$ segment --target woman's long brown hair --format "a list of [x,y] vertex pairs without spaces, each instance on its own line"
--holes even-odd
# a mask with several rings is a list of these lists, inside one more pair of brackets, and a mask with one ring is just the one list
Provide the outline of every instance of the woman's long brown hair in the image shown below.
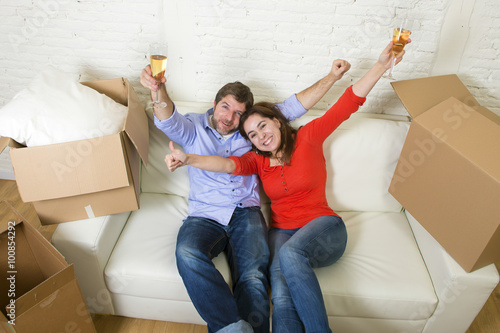
[[[276,119],[280,122],[281,142],[277,151],[279,158],[279,160],[285,164],[289,164],[295,147],[295,135],[298,131],[291,126],[288,121],[275,104],[267,102],[261,102],[257,103],[243,114],[240,119],[239,128],[240,133],[246,140],[251,141],[244,129],[244,124],[250,115],[258,114],[265,118]],[[252,143],[252,149],[259,154],[270,158],[272,156],[272,152],[265,152],[258,150]]]

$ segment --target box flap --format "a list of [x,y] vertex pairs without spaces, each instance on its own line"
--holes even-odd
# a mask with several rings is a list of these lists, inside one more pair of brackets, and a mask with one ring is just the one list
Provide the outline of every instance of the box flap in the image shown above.
[[127,97],[128,99],[127,87],[123,78],[115,78],[117,79],[99,80],[85,82],[81,82],[81,84],[93,89],[111,98],[116,102],[121,104],[127,106]]
[[[12,293],[5,292],[0,295],[0,304],[3,311],[13,296],[21,295],[27,292],[44,280],[43,274],[30,246],[30,241],[26,234],[31,231],[36,231],[34,227],[27,223],[22,216],[21,217],[7,201],[0,202],[1,224],[2,231],[0,234],[0,266],[2,269],[0,275],[0,290],[10,290],[10,279],[15,279],[15,291]],[[10,255],[9,247],[15,244],[15,253]],[[41,234],[38,235],[43,238]]]
[[7,231],[10,224],[11,225],[13,221],[16,224],[20,222],[25,220],[13,207],[8,201],[4,200],[3,200],[1,201],[0,202],[0,234]]
[[409,114],[414,118],[425,112],[432,107],[451,97],[455,98],[469,106],[479,106],[479,104],[469,91],[456,75],[447,75],[401,81],[391,82],[393,88],[405,107]]
[[[108,136],[60,144],[24,148],[10,149],[10,154],[20,194],[23,201],[28,202],[72,196],[123,187],[129,185],[127,173],[127,162],[124,155],[124,149],[120,133]],[[115,171],[110,175],[109,170]],[[93,158],[86,158],[91,154]]]
[[0,137],[0,154],[3,151],[8,144],[10,138],[6,137]]
[[500,116],[498,115],[497,115],[488,109],[482,106],[474,106],[472,108],[482,115],[498,125],[499,127],[500,125]]
[[450,146],[458,153],[473,164],[481,169],[500,184],[500,154],[494,152],[495,148],[491,151],[493,143],[500,143],[500,126],[495,122],[491,120],[495,117],[500,118],[492,112],[488,118],[483,114],[485,110],[480,113],[451,96],[449,99],[431,108],[423,114],[413,120],[417,122],[431,133],[437,134],[437,138]]
[[134,90],[127,80],[125,79],[128,89],[128,101],[129,115],[127,118],[125,125],[125,131],[138,151],[141,158],[145,165],[147,165],[148,159],[149,139],[148,122],[147,115]]
[[51,299],[47,300],[48,296],[56,297],[59,288],[75,279],[74,269],[74,265],[68,265],[59,272],[50,277],[46,278],[42,283],[35,285],[33,289],[23,294],[18,298],[16,300],[16,315],[21,316],[22,314],[41,302],[47,303]]
[[147,115],[134,90],[127,79],[123,78],[118,79],[102,80],[83,82],[81,84],[85,85],[101,93],[103,93],[110,97],[117,102],[126,106],[128,106],[128,114],[124,126],[124,130],[130,138],[144,163],[147,165],[149,144],[149,139]]

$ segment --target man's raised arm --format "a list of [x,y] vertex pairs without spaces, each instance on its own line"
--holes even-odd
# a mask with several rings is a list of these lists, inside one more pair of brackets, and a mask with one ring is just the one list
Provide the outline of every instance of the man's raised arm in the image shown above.
[[334,83],[341,79],[345,73],[349,70],[351,66],[349,62],[344,60],[338,59],[333,62],[332,67],[330,73],[326,76],[311,86],[296,94],[296,97],[306,110],[311,109],[328,91],[332,87]]
[[164,120],[170,118],[174,110],[173,103],[168,94],[166,90],[166,79],[164,76],[160,85],[158,85],[152,74],[150,65],[147,65],[141,73],[140,77],[140,81],[143,86],[151,91],[151,96],[152,100],[157,100],[157,93],[159,102],[165,102],[168,106],[161,108],[153,108],[154,113],[156,117],[160,120]]

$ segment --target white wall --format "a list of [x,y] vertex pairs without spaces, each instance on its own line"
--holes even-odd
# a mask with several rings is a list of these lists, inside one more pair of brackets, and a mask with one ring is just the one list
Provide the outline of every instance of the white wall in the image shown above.
[[[394,17],[394,5],[406,5],[418,22],[403,62],[394,71],[399,80],[451,73],[456,73],[473,93],[480,103],[500,115],[498,99],[500,84],[500,0],[320,0],[186,0],[142,1],[120,0],[103,1],[87,0],[1,0],[0,6],[0,107],[6,103],[49,63],[73,74],[82,81],[124,76],[130,80],[143,100],[148,101],[148,94],[140,85],[138,78],[141,70],[148,62],[148,43],[162,38],[169,41],[168,88],[173,100],[212,102],[217,90],[226,82],[239,80],[251,86],[257,100],[278,101],[312,84],[327,73],[334,59],[342,58],[351,62],[352,70],[316,107],[323,109],[332,104],[346,86],[357,80],[373,63],[388,41]],[[363,108],[363,112],[406,114],[387,80],[381,80]]]

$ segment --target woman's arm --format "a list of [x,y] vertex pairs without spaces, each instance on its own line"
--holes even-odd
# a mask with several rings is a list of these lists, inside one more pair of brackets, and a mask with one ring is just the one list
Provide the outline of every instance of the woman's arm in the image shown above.
[[[385,71],[389,69],[394,58],[393,59],[392,48],[393,44],[394,43],[390,42],[380,55],[378,60],[376,64],[357,82],[353,86],[353,91],[357,96],[362,97],[366,97],[371,90],[381,77]],[[401,61],[404,54],[404,50],[396,55],[396,65]]]
[[169,147],[172,151],[172,153],[165,156],[165,162],[168,168],[171,172],[175,171],[177,168],[188,165],[208,171],[226,173],[232,173],[235,169],[235,163],[231,159],[215,155],[207,156],[192,154],[187,154],[180,150],[174,147],[173,142],[169,141]]

